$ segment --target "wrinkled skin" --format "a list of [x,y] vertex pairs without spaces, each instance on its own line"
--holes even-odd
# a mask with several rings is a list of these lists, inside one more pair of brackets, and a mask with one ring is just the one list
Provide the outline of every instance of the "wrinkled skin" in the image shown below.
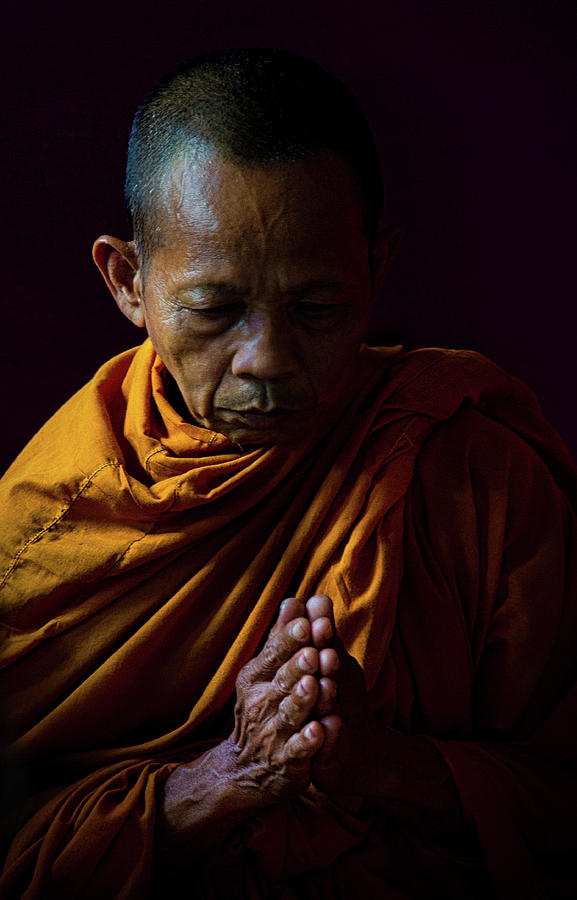
[[237,786],[244,791],[256,790],[261,797],[288,798],[302,793],[311,781],[316,788],[326,793],[342,793],[344,783],[351,784],[351,777],[360,775],[359,784],[371,784],[373,764],[371,752],[377,737],[373,724],[363,672],[357,662],[346,650],[336,631],[331,600],[326,595],[315,595],[304,605],[294,597],[286,600],[261,652],[241,669],[236,682],[237,697],[234,731],[229,740],[237,769]]
[[180,159],[170,167],[159,195],[157,246],[148,261],[142,259],[135,244],[103,234],[94,245],[93,256],[121,311],[136,325],[145,328],[177,388],[179,412],[200,426],[224,435],[242,446],[289,443],[335,420],[348,398],[367,328],[374,295],[397,245],[399,230],[389,227],[372,239],[367,235],[358,193],[346,163],[333,151],[323,150],[317,154],[260,168],[246,168],[209,152],[198,157]]
[[281,606],[278,618],[259,654],[245,665],[238,673],[234,731],[228,738],[190,763],[178,766],[167,779],[157,825],[157,866],[169,868],[180,865],[183,859],[207,857],[237,824],[264,807],[302,794],[311,782],[311,760],[324,744],[326,734],[323,722],[332,716],[336,694],[335,675],[340,665],[336,651],[327,645],[335,635],[332,620],[325,613],[325,604],[307,611],[302,602],[289,597]]
[[[319,434],[338,418],[354,386],[374,295],[398,244],[399,230],[389,228],[375,236],[367,236],[357,188],[344,161],[326,148],[311,156],[258,169],[240,166],[209,150],[206,155],[179,159],[170,167],[158,198],[158,240],[148,262],[133,242],[104,235],[95,242],[93,256],[121,311],[137,326],[145,329],[171,377],[178,411],[196,425],[223,435],[241,447],[289,444],[309,434]],[[300,795],[311,783],[322,792],[372,796],[399,820],[437,837],[459,833],[463,817],[449,772],[436,750],[423,740],[376,727],[370,712],[363,674],[336,634],[330,598],[316,595],[305,603],[292,597],[286,600],[261,652],[238,672],[234,733],[194,761],[177,766],[167,780],[159,803],[157,853],[161,870],[209,855],[237,825],[263,808]]]
[[332,710],[336,693],[336,687],[333,677],[339,665],[337,653],[331,648],[318,648],[312,645],[312,628],[316,632],[318,644],[326,644],[332,635],[332,625],[320,605],[318,615],[312,609],[309,620],[304,605],[293,597],[284,602],[279,616],[261,652],[242,669],[237,679],[237,702],[235,712],[235,729],[231,738],[235,758],[242,775],[239,782],[244,790],[256,789],[266,796],[282,797],[302,793],[309,785],[311,759],[326,739],[322,721]]
[[234,733],[191,763],[178,766],[167,779],[158,817],[156,865],[161,878],[193,859],[210,858],[235,827],[265,807],[299,797],[311,784],[324,794],[344,794],[369,797],[389,814],[458,850],[470,843],[471,837],[450,774],[441,757],[425,738],[408,736],[377,725],[371,713],[363,671],[336,634],[331,599],[318,594],[304,603],[294,598],[286,599],[260,653],[243,666],[238,675]]

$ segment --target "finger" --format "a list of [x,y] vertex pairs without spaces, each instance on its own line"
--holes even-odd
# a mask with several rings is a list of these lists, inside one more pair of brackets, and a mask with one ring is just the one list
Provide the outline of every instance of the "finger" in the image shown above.
[[306,610],[308,615],[311,620],[322,617],[327,617],[332,618],[333,612],[332,601],[327,595],[320,594],[314,595],[306,602]]
[[291,736],[286,743],[285,748],[285,759],[296,758],[304,758],[311,757],[321,749],[325,738],[325,733],[323,728],[318,721],[313,721],[306,724],[302,729]]
[[328,756],[334,748],[337,742],[342,726],[342,720],[339,715],[331,714],[321,719],[321,724],[324,731],[323,754],[324,756]]
[[320,648],[327,645],[333,637],[335,632],[332,602],[326,595],[315,595],[308,600],[306,606],[306,611],[311,623],[312,638],[314,645]]
[[290,693],[299,680],[306,674],[312,674],[318,670],[319,664],[319,653],[314,647],[305,647],[292,656],[290,660],[281,666],[277,671],[273,679],[273,684],[282,693],[286,694]]
[[279,614],[276,622],[273,628],[278,630],[287,625],[292,619],[306,616],[306,612],[303,602],[294,597],[290,597],[283,600],[279,608]]
[[333,647],[322,649],[319,654],[319,668],[321,676],[334,677],[339,670],[341,665],[338,653]]
[[311,626],[312,642],[319,649],[326,646],[332,639],[334,635],[334,628],[331,621],[328,617],[323,617],[312,621]]
[[323,677],[318,680],[319,689],[318,690],[318,697],[314,712],[315,717],[320,719],[334,712],[337,698],[337,687],[336,683],[333,679]]
[[278,630],[273,629],[260,653],[248,666],[246,676],[250,682],[273,679],[278,669],[285,663],[300,649],[305,645],[310,643],[310,624],[307,618],[297,617]]
[[304,675],[289,694],[281,702],[278,707],[277,718],[281,728],[289,728],[293,730],[302,726],[309,717],[318,699],[319,687],[317,680],[313,676]]

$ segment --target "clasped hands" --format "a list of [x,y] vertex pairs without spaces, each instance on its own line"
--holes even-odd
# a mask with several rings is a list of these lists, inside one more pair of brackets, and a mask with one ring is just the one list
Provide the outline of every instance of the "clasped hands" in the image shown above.
[[236,681],[235,725],[231,735],[191,762],[177,766],[166,781],[159,819],[159,855],[178,853],[188,859],[194,846],[198,859],[213,850],[231,829],[267,806],[302,795],[311,783],[321,793],[368,797],[401,822],[453,847],[469,846],[470,833],[452,777],[440,753],[425,737],[405,735],[373,719],[363,673],[336,633],[331,600],[324,595],[314,595],[305,604],[294,598],[286,599],[261,651],[241,668]]
[[255,789],[272,801],[302,793],[310,783],[323,792],[345,794],[361,793],[366,779],[359,779],[359,773],[366,770],[372,747],[371,719],[363,672],[355,659],[348,654],[336,632],[331,599],[323,595],[315,595],[305,604],[293,597],[283,601],[278,618],[261,652],[244,666],[238,675],[234,733],[230,738],[239,772],[243,773],[238,785],[250,791]]

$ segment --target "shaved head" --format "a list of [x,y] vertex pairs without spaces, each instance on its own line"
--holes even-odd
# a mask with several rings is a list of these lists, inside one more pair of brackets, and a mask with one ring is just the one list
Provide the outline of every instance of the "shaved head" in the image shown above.
[[372,238],[377,230],[383,206],[383,191],[379,160],[370,130],[359,104],[345,84],[309,60],[286,51],[252,48],[208,53],[187,62],[161,80],[138,110],[132,128],[127,159],[126,200],[132,221],[137,249],[145,265],[157,246],[161,223],[162,195],[168,174],[176,162],[215,151],[222,158],[248,169],[266,168],[282,161],[294,161],[317,153],[324,148],[332,149],[345,160],[357,188],[367,235]]

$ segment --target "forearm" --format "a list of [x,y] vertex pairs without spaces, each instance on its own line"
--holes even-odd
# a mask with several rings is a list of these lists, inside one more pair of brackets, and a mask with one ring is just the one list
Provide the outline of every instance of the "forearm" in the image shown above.
[[157,817],[155,845],[155,861],[158,868],[182,868],[198,859],[206,860],[219,851],[229,834],[251,815],[273,802],[273,798],[250,787],[235,768],[230,741],[224,741],[192,762],[178,766],[163,785]]
[[312,715],[321,695],[318,679],[312,674],[318,671],[320,654],[311,644],[311,628],[302,602],[289,597],[281,606],[278,618],[260,654],[242,667],[236,681],[235,726],[230,737],[191,763],[177,767],[167,779],[160,801],[156,840],[158,864],[168,869],[200,859],[209,860],[220,848],[229,833],[251,815],[282,800],[299,796],[310,785],[311,759],[323,744],[324,730]]

